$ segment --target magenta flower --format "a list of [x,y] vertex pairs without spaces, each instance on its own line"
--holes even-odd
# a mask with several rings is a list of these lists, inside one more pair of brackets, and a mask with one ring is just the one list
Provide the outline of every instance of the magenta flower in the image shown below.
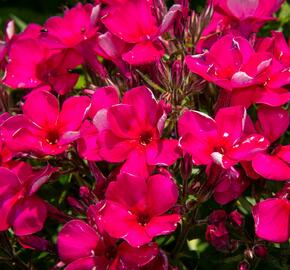
[[225,14],[224,16],[228,18],[231,26],[237,28],[242,32],[249,34],[252,32],[257,32],[262,25],[267,21],[273,19],[273,15],[280,7],[284,0],[271,0],[269,1],[263,0],[245,1],[233,0],[214,0],[215,9],[221,14]]
[[[78,78],[78,74],[71,73],[70,70],[75,68],[82,63],[82,58],[79,53],[72,49],[64,49],[62,50],[54,48],[54,41],[48,41],[41,39],[42,31],[42,26],[32,24],[27,27],[26,30],[14,38],[11,42],[8,52],[8,57],[9,61],[5,67],[5,74],[3,78],[3,83],[12,88],[39,88],[41,87],[48,90],[52,88],[55,91],[61,94],[64,94],[71,90]],[[29,60],[25,57],[29,55]]]
[[96,161],[101,159],[99,151],[101,146],[99,144],[99,133],[98,126],[101,130],[105,128],[101,126],[106,122],[103,118],[106,117],[107,109],[114,105],[119,103],[119,98],[118,91],[113,87],[109,86],[107,87],[102,87],[97,89],[92,96],[91,101],[91,106],[87,114],[89,119],[84,121],[81,127],[80,132],[80,138],[78,141],[78,153],[84,158],[88,160]]
[[276,145],[278,144],[274,142],[277,140],[285,133],[288,128],[289,124],[289,115],[287,111],[281,108],[277,108],[266,106],[260,106],[257,113],[258,117],[258,121],[256,123],[256,130],[271,142],[271,146],[266,150],[256,154],[253,158],[252,163],[253,168],[258,174],[267,179],[274,180],[290,180],[290,146]]
[[150,244],[137,248],[132,247],[125,242],[118,245],[115,240],[105,236],[106,237],[101,236],[94,228],[83,221],[79,220],[73,220],[64,225],[58,236],[57,242],[58,252],[62,261],[67,264],[66,270],[88,270],[96,268],[97,269],[139,269],[154,259],[158,253],[158,248],[156,244]]
[[42,91],[35,91],[28,95],[23,107],[23,114],[10,117],[2,126],[2,131],[4,139],[8,147],[15,151],[26,152],[32,152],[43,155],[54,155],[64,152],[68,147],[70,143],[79,138],[79,129],[90,104],[89,98],[84,96],[78,96],[68,98],[64,103],[60,112],[58,99],[48,92]]
[[237,107],[221,108],[216,115],[215,120],[200,112],[196,111],[186,111],[181,117],[178,122],[178,129],[180,137],[180,143],[183,151],[191,154],[193,162],[197,165],[209,165],[213,162],[221,166],[222,168],[227,169],[241,161],[246,160],[252,160],[253,154],[265,150],[269,146],[269,142],[262,136],[258,134],[254,134],[246,135],[244,132],[245,128],[246,110],[242,107],[237,106]]
[[258,203],[253,207],[252,211],[255,223],[255,230],[257,236],[268,241],[275,242],[284,242],[288,240],[290,236],[290,202],[285,198],[270,198]]
[[157,19],[153,14],[154,4],[152,0],[126,0],[124,1],[104,1],[109,5],[103,12],[104,14],[101,20],[110,32],[122,40],[132,45],[131,50],[122,55],[122,59],[132,65],[138,65],[153,62],[161,58],[164,54],[164,49],[159,39],[162,34],[168,30],[174,20],[176,15],[179,11],[179,5],[174,6],[165,16],[161,25],[158,24]]
[[42,185],[47,181],[55,169],[50,166],[48,166],[38,171],[33,171],[31,166],[28,163],[20,162],[11,170],[1,167],[0,170],[0,213],[1,217],[0,224],[0,230],[4,231],[11,227],[12,227],[15,234],[20,236],[34,233],[41,230],[44,224],[47,214],[46,203],[35,194],[40,187]]
[[[269,52],[264,50],[255,52],[249,41],[241,37],[235,37],[230,33],[214,43],[210,50],[203,53],[186,57],[185,61],[191,71],[201,76],[206,80],[215,84],[229,91],[232,91],[232,96],[231,105],[239,105],[247,107],[254,103],[259,103],[268,104],[272,106],[279,106],[284,104],[289,101],[290,95],[287,90],[281,87],[287,84],[289,79],[289,69],[280,65],[278,61],[273,59],[275,57]],[[283,76],[276,77],[276,74],[283,71]],[[227,52],[226,56],[220,52]]]
[[[235,37],[231,34],[230,34],[223,37],[212,46],[209,51],[204,52],[204,53],[186,57],[186,63],[191,71],[201,76],[205,79],[216,84],[221,87],[230,90],[237,88],[242,88],[253,85],[256,85],[262,82],[263,78],[260,77],[266,69],[271,63],[272,59],[272,55],[269,53],[256,53],[250,44],[249,41],[241,37]],[[227,52],[227,55],[222,54],[219,52]]]
[[55,16],[50,18],[46,21],[44,25],[45,33],[49,36],[56,38],[59,45],[67,48],[71,48],[83,45],[82,43],[86,42],[92,38],[96,37],[97,31],[98,30],[97,21],[100,7],[89,4],[82,5],[80,2],[75,7],[65,10],[63,17]]
[[158,103],[149,89],[143,86],[139,86],[128,91],[124,94],[122,104],[114,105],[107,110],[107,117],[103,117],[99,121],[99,125],[103,125],[103,130],[100,134],[100,146],[101,144],[100,154],[104,159],[110,162],[119,162],[126,161],[121,170],[123,171],[136,174],[144,173],[147,165],[162,165],[169,166],[173,164],[179,156],[178,149],[178,141],[174,139],[162,139],[161,137],[166,116],[162,104]]
[[106,200],[102,214],[102,220],[105,231],[112,237],[125,239],[131,246],[136,247],[151,242],[154,237],[161,235],[168,234],[174,231],[180,218],[179,214],[166,214],[166,212],[176,204],[178,196],[178,188],[170,177],[158,174],[151,176],[146,180],[143,178],[127,174],[120,174],[117,178],[117,182],[111,182],[108,187],[105,196]]

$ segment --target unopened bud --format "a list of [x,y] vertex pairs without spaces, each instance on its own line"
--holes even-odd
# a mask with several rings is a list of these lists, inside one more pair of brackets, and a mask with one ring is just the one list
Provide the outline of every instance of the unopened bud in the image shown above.
[[266,247],[263,245],[256,245],[255,247],[254,245],[253,251],[256,256],[259,257],[263,258],[267,256],[268,255],[268,251]]

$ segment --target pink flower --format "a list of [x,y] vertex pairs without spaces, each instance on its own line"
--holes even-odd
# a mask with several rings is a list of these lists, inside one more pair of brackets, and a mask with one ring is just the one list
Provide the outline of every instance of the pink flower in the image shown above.
[[[97,23],[99,6],[94,7],[89,4],[85,5],[79,4],[75,7],[66,11],[64,17],[53,17],[47,20],[44,27],[33,24],[28,25],[25,31],[16,36],[9,44],[8,55],[9,60],[6,66],[5,75],[2,81],[8,86],[14,88],[26,88],[45,87],[46,90],[52,89],[60,94],[64,94],[68,93],[78,80],[79,75],[71,71],[82,63],[86,63],[101,76],[106,76],[106,71],[98,61],[94,52],[94,48],[97,36]],[[26,59],[29,55],[29,60]]]
[[255,223],[255,230],[257,236],[268,241],[275,242],[284,242],[288,240],[290,236],[290,229],[289,231],[290,225],[289,223],[290,219],[290,202],[285,198],[271,198],[258,203],[253,207],[252,211]]
[[91,99],[91,106],[87,114],[89,119],[84,121],[81,127],[80,132],[80,138],[78,141],[78,152],[80,156],[88,160],[92,160],[93,161],[102,159],[99,152],[100,148],[99,139],[99,129],[103,129],[102,125],[104,121],[103,119],[106,115],[107,111],[111,106],[119,103],[119,98],[118,91],[113,87],[109,86],[107,87],[103,87],[96,89]]
[[275,144],[275,141],[279,139],[286,131],[289,125],[289,115],[287,111],[281,108],[275,107],[277,108],[266,106],[260,106],[257,113],[258,117],[258,121],[256,123],[256,130],[271,142],[271,146],[266,150],[256,154],[253,158],[252,163],[253,168],[258,174],[267,179],[274,180],[290,180],[290,146],[288,145],[284,146]]
[[253,154],[267,149],[269,143],[264,137],[258,134],[253,134],[247,135],[244,133],[246,116],[246,110],[242,107],[237,106],[237,107],[221,108],[214,119],[198,111],[186,111],[181,117],[178,122],[178,129],[180,137],[180,143],[183,151],[191,154],[193,162],[197,165],[209,165],[213,162],[221,166],[222,168],[227,169],[241,161],[246,160],[252,160]]
[[42,185],[47,181],[55,169],[50,166],[48,166],[38,171],[33,171],[31,165],[21,162],[11,170],[1,167],[0,170],[0,213],[1,217],[0,224],[0,230],[4,231],[11,227],[12,227],[15,234],[20,236],[25,235],[32,234],[41,230],[46,219],[47,213],[46,203],[35,194],[40,187]]
[[175,205],[178,197],[178,188],[171,178],[159,174],[151,176],[147,179],[127,174],[120,174],[117,178],[117,182],[111,182],[108,187],[105,196],[106,200],[102,214],[102,221],[105,231],[112,237],[125,239],[131,246],[136,247],[151,242],[154,237],[161,235],[168,234],[174,231],[180,218],[179,214],[166,214],[166,212]]
[[212,43],[213,37],[215,41],[220,33],[224,34],[230,31],[235,32],[248,38],[252,33],[258,32],[265,22],[269,21],[274,19],[273,15],[280,7],[284,0],[273,0],[269,1],[263,0],[253,0],[255,1],[248,0],[244,1],[234,0],[216,0],[207,2],[213,3],[213,8],[214,10],[213,15],[209,24],[204,30],[202,34],[201,41],[197,46],[206,48],[207,43]]
[[[275,60],[273,54],[265,50],[255,52],[249,41],[241,37],[235,37],[230,33],[214,43],[210,50],[203,53],[186,57],[185,61],[191,71],[203,77],[204,79],[232,92],[231,105],[239,105],[247,107],[254,103],[261,103],[273,106],[279,106],[284,104],[289,101],[290,95],[287,90],[281,87],[287,84],[289,79],[289,68],[285,67]],[[283,76],[276,75],[283,71]],[[227,52],[226,56],[219,52]]]
[[68,98],[63,104],[61,111],[60,112],[59,103],[56,97],[48,92],[42,91],[35,91],[28,95],[23,107],[23,114],[10,117],[2,126],[2,132],[4,139],[8,146],[10,148],[15,151],[26,152],[34,152],[43,155],[55,155],[63,152],[68,148],[69,144],[79,137],[79,129],[90,104],[89,98],[84,96],[78,96]]
[[179,11],[179,5],[173,6],[174,8],[170,10],[164,18],[162,23],[159,25],[156,18],[153,14],[154,4],[152,0],[127,0],[123,1],[105,1],[108,5],[101,20],[110,32],[122,40],[132,45],[131,49],[122,55],[122,59],[132,65],[139,65],[153,62],[161,58],[164,53],[164,49],[159,39],[159,38],[171,25],[176,15]]
[[154,259],[158,253],[158,248],[156,244],[150,244],[137,248],[132,247],[125,242],[118,245],[114,239],[112,239],[107,236],[101,236],[93,227],[81,220],[72,220],[64,225],[58,236],[57,242],[58,252],[62,261],[67,264],[66,270],[87,270],[95,268],[102,270],[103,269],[138,269],[142,266],[145,265]]
[[82,5],[80,2],[76,6],[70,9],[66,9],[63,17],[55,16],[50,18],[45,22],[44,26],[45,32],[47,36],[51,36],[57,39],[59,46],[70,48],[76,47],[87,41],[96,36],[98,30],[97,21],[100,7],[98,5],[94,7],[93,5],[89,4]]
[[[260,78],[263,73],[271,63],[272,59],[272,55],[269,53],[256,53],[250,44],[249,41],[242,37],[235,37],[231,34],[230,34],[223,37],[212,45],[209,51],[204,52],[204,53],[186,57],[186,63],[191,71],[201,76],[205,79],[216,84],[221,87],[230,90],[237,88],[243,88],[252,85],[256,85],[260,83],[262,78]],[[226,56],[219,52],[227,52]]]
[[28,88],[43,87],[46,89],[52,89],[60,94],[64,94],[71,90],[78,78],[78,74],[71,73],[70,70],[75,68],[82,63],[82,57],[78,52],[72,49],[61,49],[51,48],[54,46],[53,42],[47,42],[41,38],[43,28],[38,25],[29,25],[24,32],[20,34],[11,41],[8,52],[8,57],[9,61],[5,67],[5,74],[3,78],[3,83],[12,88]]
[[162,104],[158,103],[149,89],[143,86],[139,86],[128,91],[124,94],[122,104],[118,104],[111,107],[107,110],[106,116],[99,120],[99,125],[104,129],[100,133],[100,146],[101,144],[100,154],[104,159],[110,162],[119,162],[126,161],[122,168],[122,171],[137,174],[143,174],[147,169],[147,165],[162,165],[169,166],[173,164],[179,156],[177,145],[178,141],[174,139],[162,139],[161,137],[166,116]]

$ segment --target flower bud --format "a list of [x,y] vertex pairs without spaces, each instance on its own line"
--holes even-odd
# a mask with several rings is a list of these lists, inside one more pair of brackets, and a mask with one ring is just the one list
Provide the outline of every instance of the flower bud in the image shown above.
[[222,222],[226,222],[225,221],[227,217],[227,213],[224,210],[220,209],[218,210],[216,210],[211,213],[208,219],[209,220],[209,224],[212,224],[217,225]]
[[243,215],[236,210],[232,211],[229,215],[229,217],[234,224],[234,225],[238,225],[236,226],[241,227],[243,223],[244,218]]
[[220,250],[227,250],[229,246],[229,234],[224,224],[225,223],[220,223],[216,226],[217,225],[208,225],[206,231],[206,240],[213,246],[217,249]]
[[244,260],[245,261],[241,261],[239,264],[237,269],[240,270],[249,270],[250,268],[249,263],[248,262]]
[[256,245],[255,247],[254,245],[253,251],[256,256],[259,257],[263,258],[267,256],[268,255],[268,251],[266,247],[263,245]]

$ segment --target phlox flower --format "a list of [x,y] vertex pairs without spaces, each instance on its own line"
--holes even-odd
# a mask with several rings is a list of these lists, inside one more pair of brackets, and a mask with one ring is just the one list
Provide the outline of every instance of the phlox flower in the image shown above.
[[31,152],[42,155],[54,155],[62,153],[69,147],[70,143],[77,139],[79,136],[79,129],[90,104],[89,98],[84,96],[76,96],[66,99],[60,111],[59,100],[49,92],[41,91],[35,91],[28,95],[22,108],[23,110],[23,114],[13,116],[6,120],[1,129],[3,137],[8,147],[14,151],[25,152]]
[[[279,106],[285,104],[290,98],[289,92],[281,86],[286,85],[289,77],[289,69],[282,68],[285,72],[284,77],[274,78],[273,73],[277,74],[277,69],[281,70],[278,60],[273,60],[274,56],[269,51],[255,51],[249,41],[242,37],[229,34],[215,42],[209,50],[202,53],[186,57],[185,62],[191,71],[201,76],[206,80],[215,84],[229,91],[232,91],[232,105],[239,105],[247,107],[254,103],[261,103],[273,106]],[[226,53],[226,56],[221,52]]]
[[147,172],[147,165],[162,165],[169,166],[173,164],[179,156],[178,145],[178,141],[174,139],[166,139],[161,138],[166,116],[162,104],[157,102],[150,90],[144,86],[140,86],[127,91],[124,95],[121,104],[113,105],[107,110],[105,115],[98,120],[100,128],[99,129],[100,133],[99,136],[100,154],[103,159],[110,162],[125,162],[121,170],[122,171],[141,175]]
[[112,238],[124,238],[132,247],[137,247],[151,242],[154,237],[161,235],[168,234],[174,231],[180,218],[179,214],[167,213],[177,202],[178,194],[178,188],[171,178],[167,176],[159,174],[151,176],[147,179],[123,173],[119,175],[116,181],[111,182],[108,187],[105,196],[105,203],[103,209],[101,209],[101,221],[104,229]]
[[178,130],[180,137],[180,144],[184,152],[191,153],[194,164],[199,165],[209,165],[213,163],[217,164],[223,168],[228,169],[239,162],[245,160],[252,160],[253,154],[265,150],[269,146],[269,142],[262,135],[253,133],[249,135],[244,133],[245,129],[246,116],[247,116],[245,108],[238,106],[233,107],[223,108],[217,112],[215,119],[213,119],[205,114],[197,111],[186,111],[180,118],[178,122]]
[[152,0],[123,0],[121,1],[104,1],[108,6],[103,11],[102,22],[111,33],[127,43],[132,45],[131,46],[130,50],[122,54],[122,59],[126,62],[132,65],[137,65],[150,63],[156,61],[162,57],[165,52],[162,44],[159,39],[163,33],[165,33],[172,24],[177,14],[180,10],[180,6],[178,5],[173,6],[171,10],[165,15],[161,24],[158,23],[157,19],[153,13],[155,7]]
[[136,270],[147,264],[157,256],[158,252],[158,246],[153,243],[137,248],[131,247],[128,243],[124,242],[117,244],[116,240],[111,238],[106,235],[101,235],[96,228],[83,221],[75,219],[65,224],[58,235],[57,242],[58,251],[60,258],[64,263],[68,264],[65,269],[68,270],[90,270],[95,268],[100,270],[129,269]]
[[4,231],[11,227],[12,227],[15,234],[19,236],[32,234],[41,230],[47,216],[47,210],[45,202],[35,194],[40,187],[48,180],[52,173],[57,171],[49,165],[39,170],[33,170],[29,164],[23,162],[19,162],[11,169],[0,167],[0,213],[1,217],[0,222],[0,230]]

